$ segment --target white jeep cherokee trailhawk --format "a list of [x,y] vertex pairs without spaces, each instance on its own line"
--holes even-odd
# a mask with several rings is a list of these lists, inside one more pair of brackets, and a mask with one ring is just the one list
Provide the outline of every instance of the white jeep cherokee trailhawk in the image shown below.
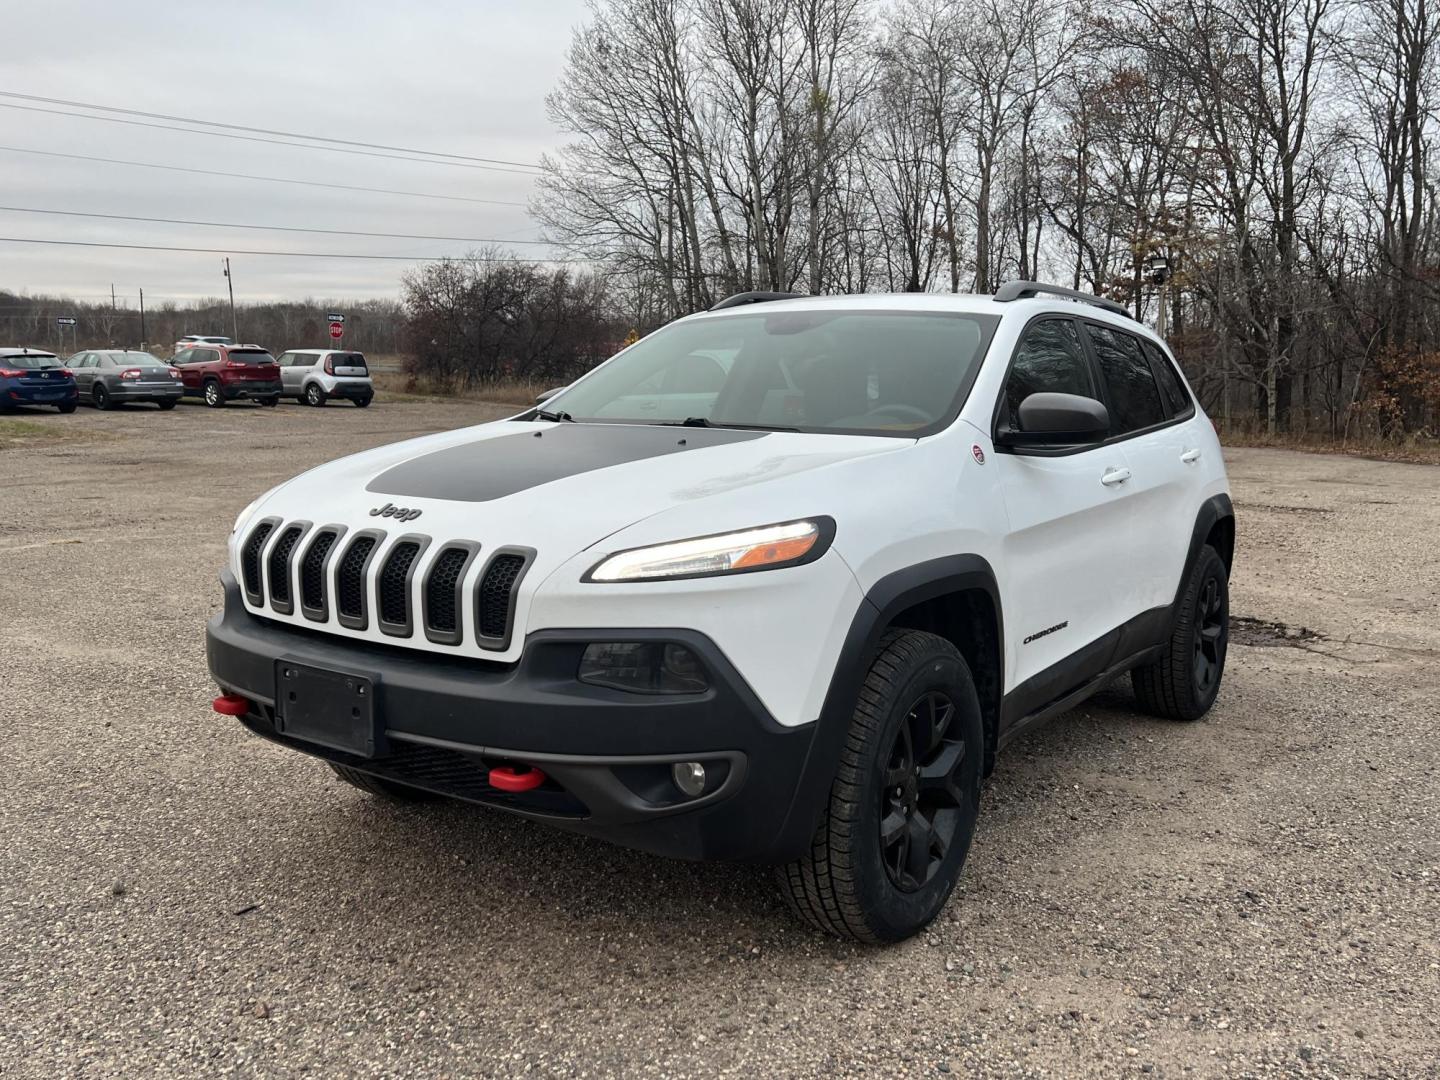
[[519,417],[375,449],[323,465],[261,496],[235,523],[223,610],[208,626],[209,667],[223,692],[214,705],[265,738],[323,758],[356,787],[396,798],[451,795],[665,855],[773,862],[792,906],[817,927],[868,942],[905,938],[936,917],[957,880],[975,830],[982,781],[1006,742],[1130,670],[1139,704],[1166,717],[1193,721],[1214,703],[1225,663],[1233,517],[1218,440],[1162,342],[1113,303],[1062,289],[1015,281],[992,297],[919,295],[801,297],[747,293],[653,333]]

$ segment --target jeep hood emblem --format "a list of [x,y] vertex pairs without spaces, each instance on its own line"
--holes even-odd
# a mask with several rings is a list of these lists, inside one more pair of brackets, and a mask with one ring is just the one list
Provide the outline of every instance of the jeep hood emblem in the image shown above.
[[422,515],[422,509],[398,507],[391,503],[387,503],[382,507],[372,508],[369,512],[370,516],[390,517],[400,521],[411,521]]

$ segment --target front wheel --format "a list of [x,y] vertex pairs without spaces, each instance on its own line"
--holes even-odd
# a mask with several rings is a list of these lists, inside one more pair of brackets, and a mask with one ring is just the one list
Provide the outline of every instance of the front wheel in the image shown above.
[[305,389],[304,398],[307,404],[312,407],[322,407],[326,402],[327,396],[317,383],[312,383]]
[[842,937],[873,943],[897,941],[918,933],[939,914],[956,884],[976,828],[984,753],[984,730],[978,696],[966,662],[950,642],[933,634],[908,630],[887,631],[859,694],[827,807],[808,854],[777,871],[781,890],[796,913],[817,928]]
[[219,408],[225,406],[225,398],[217,381],[206,381],[203,390],[203,395],[206,406],[213,408]]
[[1215,702],[1223,675],[1228,646],[1228,572],[1223,560],[1213,546],[1204,545],[1191,571],[1169,641],[1162,656],[1151,664],[1131,671],[1132,686],[1140,705],[1152,714],[1176,720],[1193,721],[1204,715]]

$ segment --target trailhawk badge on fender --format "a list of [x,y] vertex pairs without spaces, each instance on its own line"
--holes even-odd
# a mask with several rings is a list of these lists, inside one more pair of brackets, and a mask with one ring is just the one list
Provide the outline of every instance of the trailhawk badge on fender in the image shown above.
[[370,516],[390,517],[400,521],[411,521],[421,516],[423,510],[417,509],[397,507],[393,504],[387,503],[383,507],[373,508],[369,511]]

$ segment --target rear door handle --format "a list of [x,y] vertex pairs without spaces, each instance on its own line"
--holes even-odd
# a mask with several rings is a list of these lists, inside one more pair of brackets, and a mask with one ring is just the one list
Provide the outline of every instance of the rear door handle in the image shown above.
[[1180,456],[1180,460],[1184,463],[1188,464],[1192,464],[1198,461],[1202,455],[1200,448],[1195,448],[1186,451]]
[[1131,477],[1131,469],[1122,467],[1108,469],[1102,476],[1101,483],[1107,486],[1115,486],[1123,483]]

